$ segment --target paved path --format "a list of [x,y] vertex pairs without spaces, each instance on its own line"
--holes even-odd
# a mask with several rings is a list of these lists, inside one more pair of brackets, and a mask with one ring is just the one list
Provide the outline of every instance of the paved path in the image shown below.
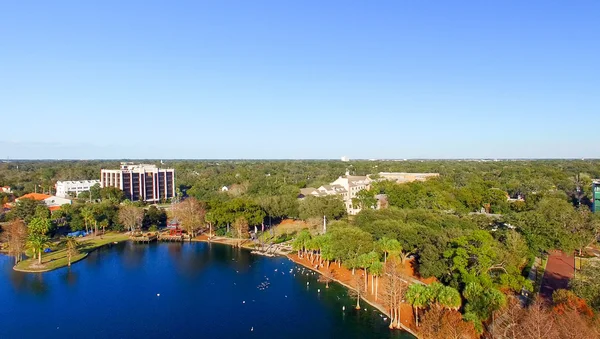
[[550,251],[547,266],[542,281],[540,293],[546,300],[551,300],[553,292],[558,289],[564,289],[568,288],[569,281],[573,278],[574,274],[575,264],[574,257],[566,254],[560,251]]

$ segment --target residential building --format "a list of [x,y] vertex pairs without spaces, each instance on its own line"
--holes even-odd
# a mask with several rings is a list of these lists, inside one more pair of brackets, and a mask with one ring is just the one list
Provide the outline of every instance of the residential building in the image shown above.
[[11,187],[9,186],[3,186],[0,188],[2,193],[12,193]]
[[[298,198],[303,198],[310,195],[318,197],[333,195],[338,195],[344,201],[348,215],[354,215],[359,213],[362,208],[353,205],[353,200],[361,190],[369,190],[372,183],[377,181],[390,180],[399,183],[405,183],[415,181],[423,181],[440,175],[437,173],[415,173],[393,172],[381,172],[377,174],[378,179],[372,179],[371,175],[361,176],[351,176],[347,170],[346,176],[341,176],[337,179],[328,185],[324,185],[318,188],[309,187],[301,189]],[[387,207],[387,196],[383,195],[377,195],[377,209]]]
[[594,179],[592,183],[592,212],[596,213],[600,211],[600,179]]
[[46,195],[48,194],[34,193],[30,193],[22,196],[14,200],[18,202],[23,199],[29,199],[41,202],[43,202],[52,212],[59,209],[63,205],[72,204],[72,200],[56,196]]
[[373,181],[367,176],[350,176],[348,171],[345,176],[341,176],[329,185],[324,185],[317,188],[305,188],[300,190],[299,198],[303,198],[309,195],[317,196],[318,197],[332,195],[338,195],[343,201],[346,207],[347,213],[351,215],[357,214],[361,209],[352,205],[352,199],[355,198],[359,191],[363,189],[370,189],[369,184]]
[[101,169],[101,187],[116,187],[120,189],[125,193],[125,197],[132,201],[136,201],[157,202],[175,197],[175,169],[164,169],[156,167],[155,165],[145,164],[121,163],[120,169],[113,170],[109,169]]
[[55,186],[56,190],[56,196],[64,198],[77,197],[80,193],[85,191],[89,191],[91,187],[97,184],[100,184],[100,180],[79,180],[75,181],[57,181]]

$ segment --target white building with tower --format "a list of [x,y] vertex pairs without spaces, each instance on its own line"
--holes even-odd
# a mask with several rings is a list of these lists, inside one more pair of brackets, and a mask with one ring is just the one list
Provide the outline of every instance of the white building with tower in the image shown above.
[[56,190],[56,196],[63,198],[77,197],[80,193],[85,191],[89,191],[91,187],[97,184],[100,184],[100,180],[78,180],[74,181],[57,181],[55,186]]
[[118,170],[104,169],[101,170],[101,187],[116,187],[120,189],[125,193],[125,197],[132,201],[158,202],[175,197],[175,170],[159,168],[157,166],[149,164],[136,164],[129,162],[123,162]]
[[[391,181],[399,184],[417,181],[424,181],[430,178],[438,177],[439,173],[417,173],[395,172],[379,172],[376,179],[372,179],[370,175],[362,176],[357,176],[351,175],[348,170],[344,176],[341,176],[330,184],[321,186],[318,188],[309,187],[300,189],[299,199],[302,199],[310,195],[317,197],[336,195],[342,199],[345,205],[348,215],[357,215],[361,210],[360,206],[355,206],[352,201],[358,194],[362,190],[370,190],[372,183],[379,181]],[[380,208],[383,200],[387,200],[386,196],[378,194],[373,196],[378,200],[376,208]]]

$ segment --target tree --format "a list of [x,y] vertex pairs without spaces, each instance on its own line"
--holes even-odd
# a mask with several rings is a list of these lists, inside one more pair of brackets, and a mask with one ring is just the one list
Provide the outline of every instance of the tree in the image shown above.
[[369,254],[365,253],[366,254],[362,254],[357,257],[356,262],[357,266],[363,268],[364,278],[364,283],[363,285],[365,289],[365,293],[368,286],[368,273],[367,269],[368,269],[372,261]]
[[519,330],[519,338],[528,339],[558,339],[556,328],[555,320],[552,314],[545,306],[539,297],[530,305],[520,323]]
[[384,253],[384,262],[387,262],[387,258],[390,254],[391,253],[397,253],[401,251],[402,247],[399,242],[395,239],[385,237],[380,238],[377,243],[379,249]]
[[348,293],[351,298],[355,298],[357,301],[357,305],[356,303],[355,309],[359,310],[361,308],[360,305],[360,300],[363,295],[363,291],[365,290],[365,287],[363,279],[357,275],[354,275],[352,281],[352,286],[348,291]]
[[105,187],[101,188],[99,193],[102,200],[109,200],[117,204],[123,202],[125,199],[125,195],[123,191],[118,188],[110,186]]
[[334,275],[332,270],[328,268],[326,268],[322,273],[321,271],[321,275],[318,280],[318,281],[326,284],[326,288],[329,288],[329,283],[334,280]]
[[390,310],[390,322],[389,327],[390,329],[397,328],[401,328],[401,304],[405,295],[407,285],[401,265],[397,259],[392,257],[387,261],[383,267],[383,276],[386,278],[383,280],[382,301],[386,308]]
[[[377,261],[372,263],[369,267],[369,273],[371,273],[372,279],[374,276],[375,282],[375,300],[379,299],[378,298],[378,285],[379,287],[378,277],[382,275],[384,269],[384,265],[381,261]],[[372,283],[372,288],[373,286],[373,281]],[[372,293],[373,295],[373,290]]]
[[301,258],[303,254],[306,249],[308,241],[310,241],[311,237],[310,233],[307,229],[300,231],[297,236],[293,239],[292,246],[293,250],[298,251],[298,257],[300,257]]
[[146,211],[143,223],[144,227],[148,228],[154,225],[154,226],[161,227],[166,225],[167,217],[166,212],[161,207],[160,209],[153,205],[151,205]]
[[39,217],[35,217],[33,218],[32,218],[28,225],[29,234],[43,235],[45,236],[51,229],[52,224],[50,220],[50,219]]
[[79,243],[75,238],[71,237],[66,237],[65,242],[64,240],[65,245],[65,249],[67,254],[68,264],[68,266],[71,266],[71,262],[73,257],[77,255],[79,253],[78,249],[79,245]]
[[237,245],[239,248],[241,245],[243,240],[241,239],[244,239],[248,237],[248,229],[249,227],[248,222],[245,217],[241,216],[236,219],[236,220],[233,225],[234,235],[234,237],[239,239]]
[[570,223],[571,227],[570,232],[580,256],[581,256],[584,248],[597,241],[600,235],[600,221],[597,215],[594,215],[587,206],[580,206],[577,211],[576,217]]
[[127,205],[123,205],[119,208],[118,217],[119,222],[123,225],[132,233],[138,228],[141,227],[144,215],[144,209],[133,205],[129,205],[125,204]]
[[173,217],[179,221],[183,229],[185,229],[194,238],[196,230],[204,226],[206,213],[206,209],[204,203],[199,202],[196,198],[190,197],[174,205],[171,210]]
[[449,310],[438,308],[432,308],[425,313],[418,333],[422,339],[436,339],[440,338],[449,339],[458,339],[479,338],[479,337],[472,323],[463,321],[462,315],[457,311]]
[[90,199],[95,201],[102,198],[101,191],[102,193],[102,187],[101,189],[100,184],[96,184],[92,186],[91,186],[89,191]]
[[85,225],[86,233],[88,232],[88,227],[91,227],[92,223],[93,225],[95,221],[95,216],[94,209],[93,205],[86,205],[82,208],[80,213]]
[[41,203],[35,200],[31,199],[19,199],[16,203],[14,208],[11,211],[11,213],[15,218],[23,220],[27,223],[35,216],[36,212],[37,206],[41,204]]
[[577,295],[586,300],[591,307],[600,312],[600,284],[598,283],[600,280],[600,264],[595,264],[591,262],[583,266],[581,270],[576,273],[575,279],[571,280],[570,285],[575,293]]
[[524,310],[519,299],[514,296],[509,296],[507,302],[507,306],[499,310],[497,317],[498,321],[488,328],[492,338],[519,339],[520,337],[520,323],[525,314],[526,310]]
[[426,285],[418,284],[413,284],[408,287],[406,294],[406,300],[414,309],[416,326],[419,327],[418,314],[419,310],[428,306],[429,302],[431,298],[430,291]]
[[42,265],[42,252],[45,247],[49,244],[49,239],[46,235],[35,233],[30,233],[27,240],[27,244],[28,248],[32,250],[34,254],[34,259],[37,252],[38,264]]
[[2,239],[7,243],[8,247],[8,254],[15,257],[15,264],[22,260],[22,254],[24,251],[27,239],[27,227],[23,221],[19,220],[14,220],[3,227]]
[[352,201],[353,206],[358,207],[362,210],[370,208],[374,210],[377,206],[377,200],[373,191],[362,189],[356,194],[356,198],[353,198]]
[[430,289],[435,292],[432,297],[435,304],[441,308],[444,308],[456,311],[461,307],[462,301],[460,293],[455,289],[449,286],[444,286],[441,284],[436,282],[428,286]]
[[51,215],[50,210],[44,205],[38,204],[35,209],[34,217],[44,218],[46,219],[50,219]]
[[346,209],[343,201],[337,196],[328,196],[320,197],[308,196],[301,201],[299,207],[299,215],[301,219],[306,220],[312,218],[321,218],[324,216],[329,220],[336,220],[340,219],[346,215]]
[[465,318],[473,322],[476,328],[480,331],[482,330],[482,322],[487,320],[493,317],[494,313],[506,305],[506,296],[500,291],[491,287],[484,287],[478,283],[473,282],[467,284],[463,292],[463,295],[467,301],[465,308]]

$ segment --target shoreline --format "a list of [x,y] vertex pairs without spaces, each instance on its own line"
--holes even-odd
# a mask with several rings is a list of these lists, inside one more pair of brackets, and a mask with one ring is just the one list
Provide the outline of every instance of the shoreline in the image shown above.
[[[361,296],[361,300],[365,302],[378,310],[383,314],[390,318],[390,314],[389,313],[384,306],[371,300],[366,299],[365,297]],[[317,269],[299,260],[295,260],[295,258],[290,255],[286,255],[287,258],[296,264],[307,268],[321,275],[323,274]],[[419,336],[411,329],[400,322],[401,330],[406,332],[412,335],[416,338],[419,339]],[[332,281],[338,283],[348,289],[353,289],[351,286],[336,278],[332,278]]]
[[[303,262],[302,260],[296,260],[294,253],[295,252],[291,252],[287,254],[281,254],[275,253],[275,256],[285,257],[294,263],[301,266],[309,269],[321,275],[323,273],[308,264]],[[236,241],[236,239],[228,238],[219,239],[215,240],[211,240],[207,237],[200,236],[192,239],[191,241],[203,242],[212,243],[212,242],[230,246],[234,246],[236,245],[230,242]],[[391,317],[389,313],[384,306],[374,301],[368,299],[361,295],[361,300],[362,300],[389,318]],[[406,332],[412,335],[416,338],[419,339],[419,336],[410,328],[400,322],[401,330]],[[343,286],[347,289],[352,289],[352,287],[346,283],[337,278],[333,278],[332,281],[337,283]],[[254,248],[249,246],[244,246],[243,243],[240,247],[251,251],[255,250]],[[251,254],[257,255],[261,255],[253,253]],[[226,240],[231,239],[230,241]]]
[[[128,240],[124,234],[120,233],[108,233],[108,237],[104,234],[102,238],[86,239],[82,239],[80,246],[81,246],[79,254],[71,261],[71,265],[84,259],[92,252],[103,247]],[[69,267],[66,256],[61,256],[42,263],[42,265],[49,265],[50,267],[46,266],[37,268],[30,267],[32,264],[37,264],[37,259],[29,258],[21,261],[11,268],[15,271],[25,273],[43,273],[66,267]],[[47,254],[48,256],[55,255],[65,250],[63,248],[52,253]],[[21,267],[28,261],[29,261],[28,267]],[[55,266],[51,265],[62,260],[62,262]],[[90,243],[85,243],[89,241]]]
[[[25,269],[19,268],[16,265],[12,267],[14,271],[26,273],[43,273],[66,267],[68,267],[68,265],[56,267],[54,268],[46,268],[38,270],[29,269]],[[75,260],[71,260],[71,265],[84,259],[89,255],[89,251],[81,257]]]

